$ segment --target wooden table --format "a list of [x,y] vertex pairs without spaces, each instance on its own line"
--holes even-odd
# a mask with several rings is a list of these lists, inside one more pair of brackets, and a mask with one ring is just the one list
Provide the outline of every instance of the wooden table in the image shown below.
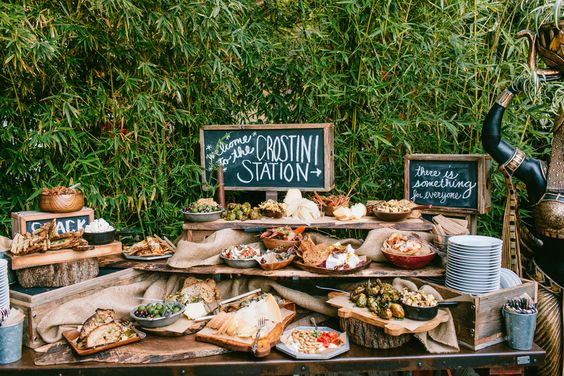
[[33,364],[33,350],[25,349],[21,360],[4,366],[0,366],[0,373],[4,376],[15,374],[22,375],[32,371],[34,375],[53,375],[62,376],[79,374],[83,376],[94,375],[172,375],[176,376],[193,375],[281,375],[304,374],[360,372],[379,370],[387,371],[430,370],[465,368],[510,368],[540,365],[544,361],[545,352],[535,344],[530,351],[513,350],[501,343],[476,352],[465,349],[453,354],[428,354],[419,342],[413,340],[400,348],[387,350],[371,350],[351,344],[351,351],[333,359],[322,361],[302,361],[296,360],[276,351],[264,358],[257,359],[246,353],[235,353],[163,363],[142,364],[86,363],[39,367]]
[[438,277],[443,276],[445,271],[443,267],[434,265],[430,265],[423,268],[414,270],[400,269],[391,264],[372,262],[367,268],[351,274],[339,275],[327,275],[314,273],[300,269],[291,265],[279,270],[267,271],[263,270],[258,267],[245,269],[234,268],[224,265],[197,266],[189,268],[174,268],[167,265],[166,260],[142,261],[123,260],[121,256],[104,260],[104,265],[116,268],[132,268],[138,270],[157,272],[177,273],[199,275],[240,275],[260,277],[279,278],[290,278],[294,277],[303,278],[345,278],[400,277]]

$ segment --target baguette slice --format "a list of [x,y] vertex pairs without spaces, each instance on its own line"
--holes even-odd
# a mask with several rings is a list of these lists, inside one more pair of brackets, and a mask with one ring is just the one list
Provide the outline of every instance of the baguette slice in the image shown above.
[[132,337],[133,333],[132,330],[118,321],[115,321],[99,326],[90,332],[90,334],[86,337],[85,346],[86,348],[90,348],[107,345],[125,340]]
[[114,309],[97,309],[95,314],[88,318],[84,323],[81,330],[78,341],[83,341],[93,330],[102,325],[107,324],[117,319]]

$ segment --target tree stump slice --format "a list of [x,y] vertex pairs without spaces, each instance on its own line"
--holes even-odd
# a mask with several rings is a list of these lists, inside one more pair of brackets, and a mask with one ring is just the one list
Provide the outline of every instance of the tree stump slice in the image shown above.
[[385,333],[383,328],[374,326],[354,318],[341,318],[340,321],[341,327],[347,334],[351,342],[364,347],[376,349],[387,349],[400,347],[411,340],[413,336],[412,334],[404,334],[397,336],[393,336]]
[[25,288],[38,287],[60,287],[67,286],[88,280],[97,277],[99,272],[99,264],[97,258],[92,258],[57,264],[33,267],[17,270],[16,271],[17,278],[20,285]]

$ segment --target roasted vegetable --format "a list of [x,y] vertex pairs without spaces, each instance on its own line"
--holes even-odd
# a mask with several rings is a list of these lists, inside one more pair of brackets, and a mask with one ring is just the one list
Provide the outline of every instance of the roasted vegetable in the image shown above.
[[399,319],[403,319],[405,315],[403,308],[400,303],[401,296],[400,292],[388,283],[382,283],[379,279],[374,284],[370,280],[365,283],[354,288],[350,293],[350,300],[357,306],[361,308],[368,308],[369,311],[384,319],[389,319],[394,318]]
[[403,308],[402,305],[401,305],[397,303],[392,303],[390,306],[391,312],[392,310],[393,317],[400,319],[402,319],[405,317],[405,313]]

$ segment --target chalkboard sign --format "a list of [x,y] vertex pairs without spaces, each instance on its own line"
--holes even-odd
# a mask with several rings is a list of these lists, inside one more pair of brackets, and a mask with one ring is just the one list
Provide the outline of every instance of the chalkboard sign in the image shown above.
[[451,211],[483,213],[489,210],[491,202],[487,177],[491,164],[488,157],[484,155],[454,155],[432,154],[418,154],[405,156],[405,197],[418,204],[425,205],[433,205],[434,209],[440,208],[447,209]]
[[333,188],[333,124],[269,124],[267,125],[239,125],[205,126],[200,131],[201,163],[205,171],[205,178],[208,182],[211,176],[219,165],[223,166],[225,189],[279,191],[294,188],[309,190],[327,191]]
[[94,211],[90,208],[84,208],[79,211],[67,213],[53,213],[33,211],[16,212],[12,213],[12,235],[19,233],[25,234],[26,233],[32,232],[37,229],[43,224],[51,221],[55,218],[56,222],[56,227],[59,234],[72,231],[77,231],[84,228],[88,224],[94,220]]

